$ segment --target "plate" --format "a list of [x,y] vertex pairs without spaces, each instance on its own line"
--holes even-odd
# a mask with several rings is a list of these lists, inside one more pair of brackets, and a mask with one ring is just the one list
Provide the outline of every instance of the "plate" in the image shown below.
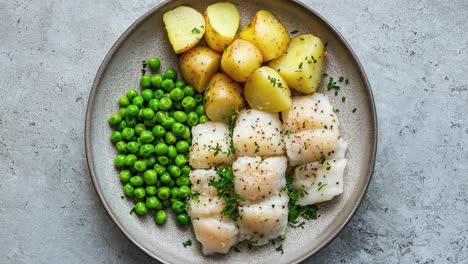
[[[284,23],[288,30],[315,34],[328,44],[328,59],[326,71],[330,76],[343,76],[349,79],[349,84],[343,86],[338,97],[332,91],[326,92],[326,81],[320,91],[328,94],[339,113],[342,135],[350,142],[347,154],[349,161],[345,173],[343,194],[329,202],[318,205],[320,217],[316,220],[307,222],[304,229],[288,229],[286,240],[283,242],[284,254],[277,252],[274,246],[266,246],[248,250],[245,244],[239,247],[240,253],[232,251],[228,254],[204,257],[201,252],[201,247],[196,241],[191,227],[181,228],[171,219],[162,227],[156,226],[152,217],[139,218],[129,213],[133,206],[132,202],[121,198],[123,194],[117,171],[112,165],[116,152],[109,139],[111,131],[106,118],[118,110],[117,98],[122,95],[131,87],[138,87],[141,70],[142,60],[156,55],[161,58],[163,68],[176,67],[178,59],[168,41],[162,19],[163,13],[180,5],[189,5],[200,11],[204,9],[215,0],[201,1],[175,0],[166,1],[155,7],[141,17],[128,28],[109,51],[98,71],[89,98],[86,115],[85,136],[86,152],[90,173],[98,195],[109,215],[126,236],[147,254],[162,262],[169,263],[214,263],[220,261],[226,263],[297,263],[316,253],[334,239],[338,233],[348,222],[357,208],[367,188],[373,171],[377,140],[377,125],[375,108],[372,93],[363,69],[354,53],[342,36],[323,18],[305,5],[297,1],[247,0],[230,0],[238,7],[241,14],[241,25],[246,24],[258,10],[265,9],[271,11]],[[194,243],[192,247],[184,248],[181,243],[191,238]],[[341,102],[342,95],[347,97],[346,103]],[[356,113],[351,112],[356,107]]]

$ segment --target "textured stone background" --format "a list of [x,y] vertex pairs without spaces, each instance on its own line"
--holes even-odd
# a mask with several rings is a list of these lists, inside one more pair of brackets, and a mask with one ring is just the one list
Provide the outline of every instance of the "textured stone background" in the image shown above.
[[[468,0],[441,1],[431,0],[347,1],[343,0],[333,1],[307,0],[308,4],[324,16],[343,33],[361,60],[372,85],[377,105],[379,124],[379,146],[374,177],[362,205],[353,219],[336,240],[309,261],[320,263],[398,263],[468,263],[468,130],[466,113],[468,109]],[[107,51],[123,31],[138,17],[160,1],[145,0],[61,1],[1,0],[0,5],[0,213],[0,263],[153,263],[150,259],[121,234],[102,208],[91,183],[84,154],[83,131],[86,102],[94,76]]]

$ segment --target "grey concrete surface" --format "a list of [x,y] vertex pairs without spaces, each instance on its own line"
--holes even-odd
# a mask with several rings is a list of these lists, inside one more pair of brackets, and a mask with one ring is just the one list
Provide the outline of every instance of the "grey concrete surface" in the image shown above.
[[[339,29],[357,53],[367,73],[375,95],[379,124],[379,146],[374,177],[362,204],[354,218],[333,243],[311,259],[309,263],[468,263],[468,86],[468,2],[464,0],[442,1],[430,0],[348,1],[342,0],[330,1],[308,0],[306,2]],[[85,107],[93,78],[105,54],[123,31],[137,18],[158,2],[147,0],[62,1],[0,0],[0,263],[154,263],[121,234],[102,208],[93,188],[86,165],[83,137]]]

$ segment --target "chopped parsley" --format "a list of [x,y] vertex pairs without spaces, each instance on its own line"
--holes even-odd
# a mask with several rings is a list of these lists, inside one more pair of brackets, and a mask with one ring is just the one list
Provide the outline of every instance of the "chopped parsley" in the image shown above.
[[215,167],[216,172],[220,177],[219,181],[210,180],[210,185],[217,189],[219,197],[225,199],[225,207],[222,211],[221,214],[230,218],[234,221],[238,220],[239,214],[236,206],[238,202],[245,200],[238,196],[234,194],[234,177],[233,173],[232,166],[225,167]]
[[325,183],[319,182],[318,185],[319,189],[318,187],[318,191],[319,191],[324,187],[328,185],[329,184]]
[[201,194],[197,191],[192,191],[192,199],[194,200],[198,200],[198,198],[200,195]]
[[234,247],[233,250],[238,253],[241,252],[239,248],[238,247]]
[[[317,208],[315,205],[309,206],[302,206],[296,205],[300,195],[308,194],[303,190],[295,190],[292,185],[293,179],[289,177],[286,180],[286,189],[288,190],[288,194],[290,199],[288,206],[289,206],[288,218],[289,226],[293,228],[299,228],[297,227],[303,228],[305,222],[300,222],[296,220],[300,216],[307,220],[317,219],[318,215],[317,214]],[[298,168],[300,171],[303,167],[305,170],[305,165]]]
[[193,240],[189,239],[188,240],[182,243],[184,247],[184,248],[192,246],[192,241]]
[[[267,76],[268,80],[272,83],[273,87],[277,86],[279,88],[284,88],[283,84],[277,79],[273,77],[269,76]],[[279,73],[279,68],[278,71]]]
[[340,112],[339,111],[339,109],[335,108],[333,108],[333,112],[336,113]]
[[345,81],[345,84],[349,84],[349,80],[347,78]]
[[295,133],[295,132],[288,130],[287,131],[286,129],[285,134],[289,136],[290,135]]
[[303,62],[301,62],[298,67],[300,69],[304,68],[303,67]]
[[142,68],[141,73],[142,71],[142,76],[146,74],[147,61],[145,60],[143,60],[142,63]]
[[340,82],[340,83],[344,81],[344,77],[340,76],[338,81]]
[[354,108],[352,111],[352,113],[355,113],[357,109],[358,108]]
[[283,248],[283,244],[282,244],[280,245],[277,247],[276,246],[276,251],[281,252],[282,256],[284,252]]
[[201,32],[198,28],[194,27],[196,28],[193,28],[191,32],[194,34],[200,34]]
[[327,89],[328,91],[333,90],[335,90],[335,95],[337,95],[337,93],[340,89],[340,86],[338,86],[336,80],[335,82],[333,77],[329,77],[329,81],[327,85]]
[[251,249],[257,246],[257,240],[249,239],[248,242],[247,247],[248,245],[248,249]]
[[221,153],[226,155],[229,156],[231,155],[231,150],[225,151],[223,151],[220,147],[219,143],[217,143],[216,147],[208,149],[214,151],[214,156],[217,156],[221,151]]
[[319,163],[319,164],[323,165],[325,163],[326,159],[325,155],[322,153]]
[[256,153],[258,153],[260,151],[260,147],[256,141],[254,143],[256,147],[255,152]]
[[344,95],[341,100],[343,103],[346,102],[346,97]]

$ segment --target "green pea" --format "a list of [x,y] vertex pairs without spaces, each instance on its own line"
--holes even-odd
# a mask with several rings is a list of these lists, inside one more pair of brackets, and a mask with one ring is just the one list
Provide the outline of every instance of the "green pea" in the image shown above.
[[174,123],[176,122],[174,118],[172,117],[167,117],[165,118],[164,118],[162,122],[161,121],[163,127],[167,129],[171,129]]
[[190,112],[189,114],[188,112],[188,117],[187,124],[192,127],[197,125],[199,120],[198,119],[198,114],[197,116],[196,112]]
[[141,187],[139,187],[134,190],[134,194],[136,198],[140,198],[140,199],[145,197],[146,195],[146,193],[145,188]]
[[147,167],[153,167],[156,162],[157,161],[155,156],[149,156],[151,157],[147,157],[145,160],[145,161],[147,165]]
[[177,167],[181,167],[185,165],[187,162],[187,160],[184,155],[180,154],[179,154],[175,157],[174,162]]
[[164,79],[165,78],[161,75],[163,74],[154,74],[156,75],[152,75],[150,79],[152,86],[156,88],[160,88],[162,87],[161,85]]
[[176,178],[180,177],[181,173],[181,172],[180,168],[174,165],[170,165],[172,166],[169,166],[168,171],[171,177]]
[[181,186],[179,189],[179,197],[182,198],[188,198],[191,194],[191,188],[188,186]]
[[155,72],[159,71],[161,65],[160,60],[158,57],[152,57],[148,59],[148,65],[151,70],[151,71]]
[[124,183],[129,182],[129,181],[132,176],[130,171],[128,170],[122,170],[121,172],[120,170],[119,177],[122,183]]
[[195,99],[191,96],[187,96],[183,98],[182,103],[183,108],[187,111],[194,109],[196,107],[196,103]]
[[159,110],[159,100],[157,99],[151,99],[148,103],[148,108],[152,109],[154,113],[155,112]]
[[154,137],[159,138],[163,137],[166,132],[166,130],[163,126],[159,125],[157,125],[153,127],[152,132],[154,136]]
[[145,120],[143,113],[143,107],[141,110],[140,108],[137,116],[137,119],[142,122]]
[[173,104],[171,99],[167,97],[163,97],[162,99],[161,97],[159,104],[160,102],[159,108],[160,106],[160,109],[164,111],[168,110],[172,108],[172,104]]
[[153,167],[157,174],[158,175],[162,175],[165,171],[166,173],[166,167],[160,164],[155,164],[154,167]]
[[175,69],[173,68],[169,68],[165,71],[164,76],[167,79],[171,79],[175,81],[177,78],[177,73]]
[[186,83],[182,80],[177,80],[175,84],[176,87],[180,88],[184,88],[186,85]]
[[124,119],[118,126],[119,131],[123,131],[123,129],[127,127],[127,123]]
[[130,127],[127,127],[123,129],[122,133],[122,137],[126,140],[128,140],[126,141],[132,140],[135,135],[135,129],[134,129]]
[[132,167],[137,160],[137,156],[134,154],[128,154],[127,156],[126,154],[125,161],[125,166]]
[[165,135],[165,142],[170,145],[172,145],[176,143],[177,141],[177,139],[173,132],[167,132]]
[[164,166],[168,164],[169,164],[169,158],[166,156],[158,156],[157,159],[160,164]]
[[206,123],[209,119],[208,118],[206,115],[201,115],[199,118],[199,123],[202,124]]
[[176,180],[177,187],[178,186],[189,186],[190,184],[190,178],[185,176],[183,177],[181,177]]
[[137,96],[138,96],[138,92],[134,89],[132,88],[128,90],[126,96],[127,94],[127,96],[130,102],[131,101]]
[[146,108],[144,109],[143,110],[143,115],[145,119],[150,120],[154,117],[155,113],[154,112],[151,108]]
[[199,104],[201,105],[197,105],[195,109],[195,113],[196,112],[198,116],[204,115],[205,113],[204,107],[203,104]]
[[118,100],[120,108],[124,108],[128,106],[130,103],[130,101],[128,97],[126,96],[120,96]]
[[195,100],[197,105],[203,104],[204,99],[202,94],[196,94],[194,97]]
[[137,125],[137,121],[136,117],[131,116],[127,116],[126,120],[127,126],[128,127],[132,128],[136,126]]
[[132,100],[132,104],[138,107],[139,108],[141,108],[143,106],[144,100],[142,96],[137,96]]
[[[120,108],[118,114],[121,116],[122,120],[124,120],[127,116],[127,108],[123,107],[125,108]],[[123,122],[124,122],[124,121],[120,121]]]
[[155,218],[155,222],[157,225],[161,225],[164,224],[167,220],[167,215],[165,211],[163,210],[159,210],[155,213],[154,220]]
[[177,221],[182,225],[188,225],[190,222],[190,217],[185,213],[181,213],[176,216]]
[[154,115],[153,118],[149,119],[145,119],[144,121],[144,125],[148,127],[154,127],[157,123],[157,121]]
[[183,89],[184,95],[185,97],[189,96],[193,96],[195,95],[195,91],[193,87],[189,85],[185,86]]
[[176,102],[175,102],[173,106],[173,109],[176,110],[184,110],[183,105],[182,107],[182,102],[180,101]]
[[173,89],[170,93],[170,97],[172,100],[177,102],[182,100],[184,97],[184,93],[182,89],[177,87]]
[[150,89],[146,89],[142,91],[141,95],[143,98],[145,102],[149,102],[152,98],[153,100],[153,91]]
[[147,89],[151,88],[151,77],[148,75],[143,75],[140,79],[140,85],[142,89]]
[[114,127],[119,125],[122,120],[122,117],[118,114],[113,114],[109,117],[108,121],[111,126],[115,126]]
[[157,121],[161,123],[162,123],[163,120],[168,117],[167,112],[161,111],[157,111],[159,112],[156,112],[155,116]]
[[133,187],[139,187],[143,186],[144,182],[143,178],[141,176],[137,175],[135,176],[134,176],[130,178],[130,182]]
[[127,145],[124,141],[120,141],[116,143],[116,147],[118,151],[119,154],[127,154],[127,149],[126,145]]
[[138,106],[134,105],[129,105],[127,108],[127,115],[130,116],[136,117],[138,114],[139,110]]
[[155,149],[155,147],[151,144],[145,144],[140,147],[139,152],[140,156],[145,157],[145,158],[150,156],[154,153]]
[[176,143],[176,149],[178,153],[182,153],[183,154],[188,153],[189,149],[190,146],[189,146],[188,142],[184,140],[181,140]]
[[148,212],[148,210],[144,202],[137,202],[135,205],[134,210],[138,215],[143,216],[147,214]]
[[134,195],[134,188],[132,184],[130,183],[126,183],[123,188],[124,195],[128,197],[133,197]]
[[173,134],[177,136],[182,136],[185,131],[185,126],[182,124],[178,122],[177,122],[173,124],[171,128]]
[[111,142],[116,143],[122,140],[122,135],[120,131],[113,131],[111,135]]
[[171,79],[166,79],[161,82],[161,86],[164,90],[168,92],[172,90],[173,89],[175,85],[173,80]]
[[186,122],[188,118],[186,113],[182,111],[176,111],[173,113],[173,117],[177,122],[184,123]]
[[170,195],[170,188],[165,186],[162,186],[162,187],[158,189],[158,193],[157,194],[158,198],[162,200],[166,200],[169,199]]
[[146,198],[146,203],[145,203],[147,208],[150,209],[162,209],[162,205],[157,197],[153,196]]
[[181,175],[186,176],[188,176],[192,169],[191,169],[190,165],[187,164],[185,165],[181,168]]
[[155,153],[159,156],[166,155],[168,152],[168,146],[164,143],[160,143],[155,146]]
[[144,124],[139,123],[139,124],[136,125],[134,129],[135,129],[135,133],[138,135],[140,135],[142,131],[146,130],[146,128]]
[[162,184],[166,184],[166,185],[171,181],[171,177],[169,173],[167,172],[163,173],[161,176],[160,174],[159,180],[160,180]]
[[148,185],[155,185],[157,181],[157,174],[155,170],[146,170],[143,176],[144,182]]
[[146,186],[145,189],[147,195],[149,196],[153,196],[157,194],[157,188],[154,186]]
[[165,91],[161,89],[156,89],[158,90],[155,90],[154,94],[154,98],[158,99],[158,100],[162,98],[165,94]]
[[118,154],[114,160],[114,163],[115,167],[119,168],[123,167],[125,163],[124,164],[125,160],[125,155],[123,154],[119,154],[119,156]]
[[147,167],[146,162],[142,160],[139,160],[134,163],[134,167],[136,171],[141,172],[145,171]]
[[186,129],[183,135],[182,136],[183,139],[188,140],[191,138],[191,133],[190,129],[186,127]]
[[137,153],[139,149],[138,143],[134,141],[131,141],[127,143],[127,149],[129,153]]
[[178,199],[180,195],[180,191],[179,188],[175,187],[171,188],[171,199]]
[[168,152],[167,154],[168,158],[173,159],[178,155],[176,154],[178,154],[176,149],[175,146],[171,145],[169,146],[168,147]]
[[147,143],[151,143],[154,139],[154,137],[151,131],[144,130],[146,131],[142,131],[139,138],[141,143],[145,144]]
[[175,201],[172,205],[172,209],[176,214],[180,214],[184,212],[185,212],[185,210],[186,204],[184,202],[180,201]]

